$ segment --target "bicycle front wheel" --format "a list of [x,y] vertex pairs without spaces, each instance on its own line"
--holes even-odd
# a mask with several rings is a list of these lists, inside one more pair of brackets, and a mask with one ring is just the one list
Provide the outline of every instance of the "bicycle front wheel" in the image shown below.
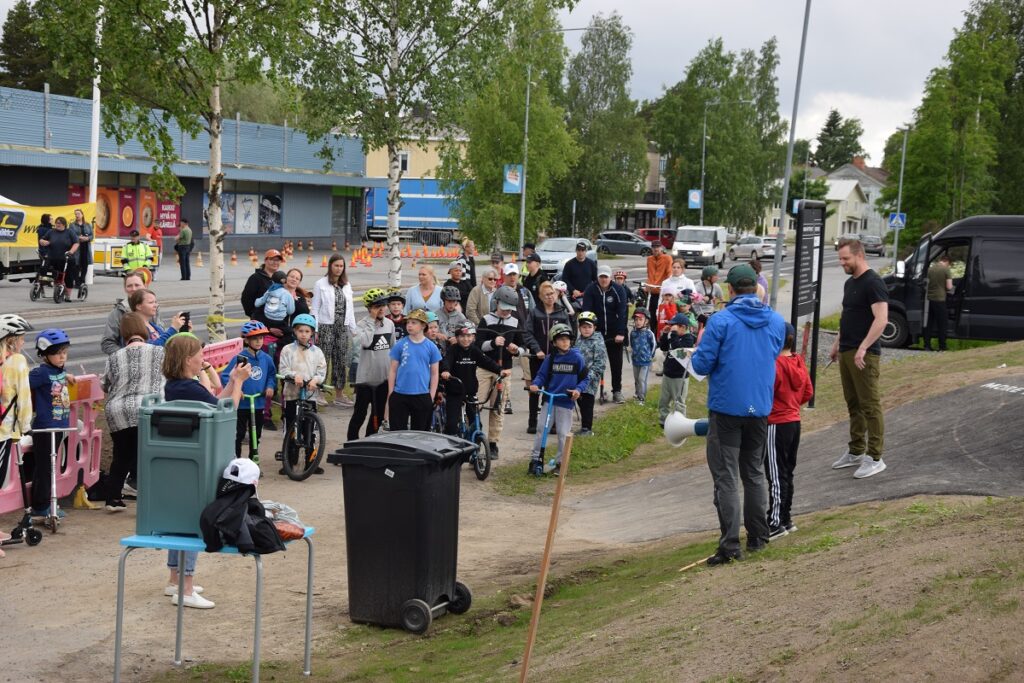
[[283,469],[288,477],[295,481],[303,481],[313,474],[320,465],[326,445],[326,436],[324,424],[318,414],[310,412],[302,415],[301,419],[296,421],[292,429],[286,432],[282,453]]
[[481,433],[477,433],[474,439],[477,449],[472,460],[474,472],[477,478],[482,481],[486,479],[489,474],[491,467],[491,454],[489,445],[485,436]]

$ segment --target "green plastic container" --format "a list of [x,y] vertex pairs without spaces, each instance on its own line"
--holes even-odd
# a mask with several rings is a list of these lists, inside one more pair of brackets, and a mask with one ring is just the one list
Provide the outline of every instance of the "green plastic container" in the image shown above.
[[138,492],[136,533],[140,535],[160,534],[201,536],[200,515],[204,508],[215,499],[217,487],[224,469],[234,457],[236,409],[230,398],[222,399],[216,406],[197,401],[178,400],[165,402],[157,394],[143,397],[139,422]]

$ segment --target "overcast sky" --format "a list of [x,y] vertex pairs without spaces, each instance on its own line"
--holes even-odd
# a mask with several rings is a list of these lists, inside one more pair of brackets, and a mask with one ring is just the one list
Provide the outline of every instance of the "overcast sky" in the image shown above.
[[[924,81],[930,70],[940,64],[955,29],[961,25],[970,0],[817,0],[812,6],[797,129],[798,137],[816,137],[831,107],[837,108],[843,116],[860,118],[866,130],[861,142],[871,156],[870,164],[881,165],[884,142],[888,135],[910,118],[913,108],[919,103]],[[668,86],[682,79],[686,65],[709,40],[721,35],[727,50],[757,49],[768,37],[777,36],[781,58],[779,70],[780,108],[786,121],[791,117],[804,7],[804,0],[579,0],[572,13],[563,13],[564,27],[585,27],[593,14],[618,11],[634,33],[632,90],[636,99],[654,99]],[[571,51],[579,49],[579,35],[570,33],[565,36]],[[0,14],[3,18],[16,0],[0,0]]]
[[[819,132],[831,107],[838,109],[843,116],[860,118],[865,130],[861,143],[870,155],[870,165],[880,165],[885,139],[899,126],[910,119],[913,109],[919,104],[925,80],[930,70],[940,65],[955,29],[960,27],[970,0],[818,0],[812,3],[797,123],[797,137],[812,138]],[[597,0],[580,0],[571,14],[563,12],[563,27],[585,27],[593,14],[617,11],[634,33],[632,91],[636,99],[652,99],[683,78],[686,65],[709,40],[721,35],[727,50],[757,49],[768,37],[777,36],[781,61],[778,72],[781,115],[788,121],[791,117],[805,1],[799,0]],[[565,37],[571,51],[579,49],[579,34],[570,33]]]

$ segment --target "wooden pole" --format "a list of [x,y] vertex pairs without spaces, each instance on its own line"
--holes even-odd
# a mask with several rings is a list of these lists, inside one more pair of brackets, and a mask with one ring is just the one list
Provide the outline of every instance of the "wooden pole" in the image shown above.
[[550,556],[556,531],[560,509],[560,502],[569,470],[573,440],[573,434],[566,437],[559,479],[555,491],[546,539],[528,633],[528,637],[522,662],[519,681],[523,683],[527,680],[530,660],[538,626],[550,561]]

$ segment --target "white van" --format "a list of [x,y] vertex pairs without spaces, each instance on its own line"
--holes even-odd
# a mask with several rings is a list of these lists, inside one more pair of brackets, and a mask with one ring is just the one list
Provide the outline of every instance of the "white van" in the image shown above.
[[720,226],[688,226],[678,226],[672,250],[672,256],[682,256],[686,261],[688,266],[716,265],[720,268],[724,267],[725,258],[727,250],[727,228]]

